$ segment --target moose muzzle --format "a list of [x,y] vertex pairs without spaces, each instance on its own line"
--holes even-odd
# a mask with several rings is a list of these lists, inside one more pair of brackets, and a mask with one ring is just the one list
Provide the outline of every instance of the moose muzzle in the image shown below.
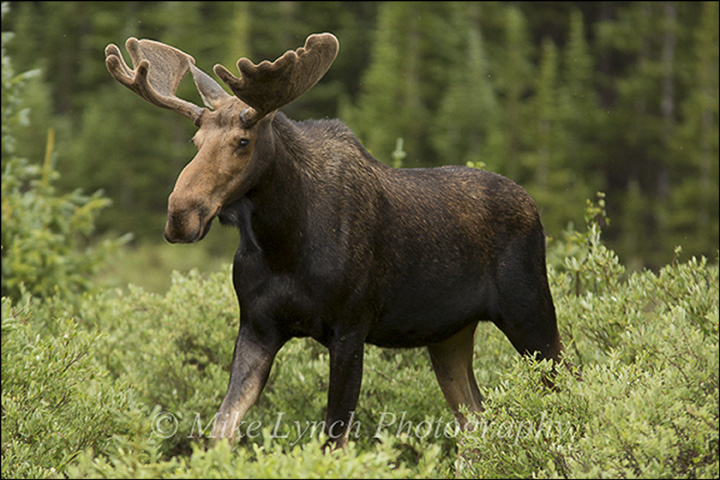
[[177,195],[178,194],[174,193],[170,195],[168,203],[168,217],[164,232],[164,236],[167,241],[171,243],[193,243],[199,241],[206,235],[210,228],[210,224],[214,217],[218,214],[220,207],[214,208],[205,202],[194,201]]

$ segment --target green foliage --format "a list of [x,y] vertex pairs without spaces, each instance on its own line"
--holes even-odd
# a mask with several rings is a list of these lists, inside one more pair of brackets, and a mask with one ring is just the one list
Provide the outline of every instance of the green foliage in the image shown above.
[[92,452],[85,452],[78,457],[77,464],[68,469],[69,477],[76,478],[231,478],[240,475],[247,478],[427,478],[436,474],[434,468],[437,462],[433,458],[438,449],[431,448],[424,452],[418,468],[410,468],[403,462],[397,460],[397,448],[393,438],[388,438],[386,442],[380,443],[370,450],[359,450],[352,441],[346,450],[324,453],[321,448],[323,439],[314,438],[302,445],[298,445],[286,451],[267,441],[264,445],[253,445],[246,454],[238,454],[225,441],[209,451],[196,446],[189,457],[176,457],[168,461],[153,463],[142,462],[134,452],[109,459],[103,456],[93,457]]
[[47,323],[36,318],[43,310],[33,302],[14,307],[10,299],[2,298],[2,478],[43,478],[63,472],[81,450],[92,448],[98,452],[107,452],[113,438],[143,427],[134,423],[132,394],[125,384],[114,384],[99,362],[98,334],[83,330],[75,319],[62,317],[54,319],[56,335],[42,335],[37,325]]
[[604,245],[601,240],[602,227],[610,224],[606,209],[605,194],[597,191],[597,204],[586,199],[585,223],[587,230],[583,233],[575,231],[570,224],[564,232],[560,241],[551,242],[548,252],[548,259],[549,269],[558,269],[558,284],[567,285],[567,291],[562,291],[563,295],[574,294],[579,297],[584,291],[589,290],[596,293],[603,289],[616,286],[625,272],[625,268],[615,253]]
[[718,265],[710,267],[703,261],[693,259],[689,264],[668,266],[657,276],[650,272],[633,275],[627,283],[597,296],[589,292],[572,301],[564,299],[559,306],[560,315],[573,325],[575,351],[582,364],[583,381],[578,382],[564,372],[557,377],[557,392],[540,389],[540,373],[549,371],[547,365],[526,362],[520,359],[499,385],[488,396],[478,429],[461,440],[459,456],[463,459],[462,476],[481,477],[652,478],[715,478],[718,474]]
[[[16,148],[15,133],[19,127],[27,125],[27,109],[23,108],[23,83],[36,71],[15,76],[10,60],[5,54],[5,45],[12,35],[3,31],[2,40],[2,289],[2,295],[18,300],[26,293],[37,297],[66,296],[88,290],[93,284],[92,274],[96,273],[110,253],[126,240],[106,240],[94,247],[88,245],[99,211],[111,202],[99,192],[87,197],[79,189],[67,194],[58,194],[53,184],[59,175],[53,164],[54,130],[49,130],[44,162],[39,165],[19,156]],[[3,17],[7,9],[3,2]]]
[[15,157],[3,162],[2,189],[2,294],[18,300],[25,292],[37,297],[66,296],[90,289],[94,282],[93,275],[99,271],[111,252],[127,240],[104,240],[99,245],[89,246],[89,240],[94,230],[94,223],[99,213],[110,201],[99,192],[88,196],[77,190],[68,194],[58,194],[50,182],[57,174],[48,163],[41,169],[21,158]]
[[[63,475],[74,477],[226,477],[238,472],[259,478],[296,476],[404,478],[429,476],[439,464],[441,444],[430,448],[414,438],[388,436],[371,428],[377,411],[387,407],[387,400],[399,399],[395,406],[407,411],[414,420],[444,408],[437,395],[428,361],[418,362],[420,350],[405,358],[376,348],[367,354],[365,402],[369,405],[359,415],[365,426],[346,452],[322,453],[322,427],[315,428],[323,417],[327,383],[327,354],[316,344],[298,340],[287,345],[279,355],[264,396],[248,416],[248,422],[264,426],[255,436],[252,429],[232,452],[224,444],[206,452],[208,427],[224,394],[234,338],[237,331],[237,309],[227,268],[205,280],[196,273],[175,276],[170,291],[163,297],[132,288],[127,296],[113,290],[84,298],[76,321],[52,318],[55,310],[44,304],[28,306],[38,318],[15,320],[20,315],[4,305],[3,342],[3,476],[21,477]],[[37,325],[56,321],[55,335],[35,335],[35,344],[20,352]],[[48,437],[32,457],[27,451],[60,421],[66,421],[59,437]],[[35,411],[43,422],[26,435],[21,419]],[[387,360],[405,369],[404,376],[393,378],[384,373]],[[394,390],[400,385],[409,392],[424,389],[425,394],[398,396]],[[24,439],[23,445],[9,441],[15,436]],[[71,422],[55,411],[74,416]],[[52,401],[59,395],[60,408]],[[28,331],[15,328],[21,322]],[[304,426],[299,435],[297,424]]]
[[[149,407],[161,406],[162,410],[172,412],[184,427],[164,442],[163,451],[168,452],[189,451],[194,419],[196,414],[209,421],[215,413],[227,386],[227,370],[232,356],[233,340],[237,333],[237,303],[230,278],[229,270],[225,268],[204,281],[195,270],[187,276],[174,275],[172,286],[164,297],[146,293],[140,288],[131,286],[128,295],[118,297],[119,292],[108,291],[100,298],[93,298],[82,305],[79,314],[89,326],[105,334],[99,341],[102,346],[103,361],[114,378],[132,385]],[[128,319],[133,327],[128,329]]]
[[242,422],[237,444],[211,447],[208,435],[226,387],[238,315],[229,266],[205,278],[196,272],[174,275],[171,289],[164,295],[148,293],[137,287],[83,296],[72,319],[59,311],[74,309],[68,301],[29,303],[19,308],[3,301],[3,475],[11,477],[50,476],[142,478],[188,477],[221,478],[239,474],[254,477],[574,477],[716,478],[718,474],[718,264],[703,258],[672,262],[657,273],[646,271],[626,274],[616,255],[600,242],[601,226],[608,224],[602,194],[586,208],[587,229],[551,242],[549,274],[562,334],[570,357],[582,373],[582,382],[561,368],[555,375],[555,390],[543,387],[542,376],[550,374],[550,363],[522,359],[492,323],[478,325],[474,371],[487,402],[473,432],[459,432],[438,388],[425,349],[397,350],[366,346],[363,386],[347,451],[322,453],[329,361],[326,349],[310,339],[291,340],[278,354],[264,393]]
[[494,148],[498,135],[496,127],[500,112],[494,84],[490,81],[489,64],[483,37],[473,11],[467,12],[459,10],[453,13],[458,17],[455,21],[459,30],[466,34],[467,38],[462,48],[465,54],[458,62],[463,64],[465,68],[457,68],[458,73],[450,77],[447,90],[443,96],[431,133],[431,140],[436,151],[441,152],[449,158],[463,160],[467,162],[493,161],[492,168],[497,171],[502,165]]
[[[417,44],[411,45],[410,34],[406,34],[409,28],[401,28],[402,23],[410,21],[412,28],[418,28],[419,18],[428,14],[429,10],[421,5],[408,2],[389,2],[381,5],[381,12],[371,53],[372,63],[364,74],[364,92],[360,94],[359,107],[345,119],[371,153],[382,161],[388,162],[398,137],[403,138],[407,147],[415,150],[419,147],[416,136],[412,133],[417,122],[422,122],[426,116],[419,98],[419,74],[417,70],[417,63],[412,63],[413,57],[407,54],[410,48],[419,48]],[[390,128],[375,128],[384,123]],[[419,15],[409,15],[414,9]]]

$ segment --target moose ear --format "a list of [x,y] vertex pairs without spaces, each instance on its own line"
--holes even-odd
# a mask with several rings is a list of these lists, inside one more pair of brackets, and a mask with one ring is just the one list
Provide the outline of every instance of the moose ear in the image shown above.
[[205,105],[209,108],[216,109],[223,103],[233,96],[228,94],[219,84],[208,75],[196,67],[191,63],[189,63],[190,70],[197,88]]

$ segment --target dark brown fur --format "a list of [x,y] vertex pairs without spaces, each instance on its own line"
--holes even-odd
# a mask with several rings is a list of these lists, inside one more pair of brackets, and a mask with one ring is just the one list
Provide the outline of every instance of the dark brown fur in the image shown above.
[[[232,438],[240,421],[261,393],[278,350],[292,337],[311,337],[327,347],[331,358],[326,433],[339,447],[345,444],[360,390],[365,342],[385,347],[427,347],[436,376],[447,401],[462,426],[467,421],[460,411],[461,404],[475,411],[481,410],[481,397],[471,368],[475,327],[479,321],[492,321],[502,330],[519,352],[559,361],[563,351],[546,274],[544,232],[534,202],[523,188],[501,175],[465,167],[444,167],[432,169],[393,169],[374,159],[345,125],[336,120],[294,122],[275,110],[273,88],[282,88],[284,75],[292,85],[280,97],[286,104],[316,83],[337,53],[337,42],[331,34],[310,36],[303,50],[287,53],[277,61],[256,66],[244,59],[238,63],[245,76],[239,80],[217,65],[215,70],[238,95],[229,96],[209,77],[190,65],[192,58],[160,43],[130,39],[135,63],[155,58],[174,82],[153,86],[152,62],[148,79],[119,60],[117,47],[108,47],[108,68],[118,80],[153,103],[177,111],[191,118],[199,128],[193,140],[199,152],[181,173],[169,200],[165,237],[172,242],[195,242],[205,237],[214,218],[238,228],[242,239],[234,259],[233,280],[241,310],[240,328],[233,357],[228,390],[216,418],[213,438]],[[174,88],[187,70],[191,70],[209,111],[174,98]],[[295,69],[286,74],[287,62],[295,62]]]
[[[244,241],[236,255],[234,279],[239,301],[249,325],[261,317],[259,329],[272,331],[273,352],[291,337],[310,336],[330,348],[331,358],[355,352],[357,361],[343,369],[343,377],[331,382],[331,399],[338,383],[353,383],[352,394],[336,393],[343,402],[331,409],[326,423],[346,422],[357,401],[361,374],[362,342],[387,347],[416,347],[442,343],[485,319],[496,323],[521,353],[539,352],[541,358],[558,359],[562,350],[545,270],[543,230],[534,203],[522,187],[497,174],[465,167],[445,167],[434,169],[392,169],[372,158],[344,125],[337,121],[293,123],[278,112],[273,122],[276,149],[264,157],[268,170],[267,177],[243,196],[242,200],[221,211],[220,218],[239,227]],[[473,398],[448,399],[461,422],[458,404],[479,405],[477,386],[466,389]],[[475,385],[473,377],[467,376],[468,385]]]

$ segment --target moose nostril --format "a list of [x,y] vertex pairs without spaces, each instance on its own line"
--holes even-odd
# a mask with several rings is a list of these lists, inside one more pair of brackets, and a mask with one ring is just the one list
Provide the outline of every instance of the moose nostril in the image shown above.
[[199,240],[203,236],[204,228],[203,224],[196,224],[195,228],[188,227],[187,222],[182,222],[178,224],[173,224],[169,220],[164,231],[164,238],[170,243],[193,243]]
[[177,222],[173,221],[173,217],[169,215],[166,224],[163,234],[165,240],[171,243],[178,243],[183,242],[181,238],[178,234]]
[[171,235],[166,228],[163,235],[165,239],[167,242],[172,244],[177,243],[177,242]]

